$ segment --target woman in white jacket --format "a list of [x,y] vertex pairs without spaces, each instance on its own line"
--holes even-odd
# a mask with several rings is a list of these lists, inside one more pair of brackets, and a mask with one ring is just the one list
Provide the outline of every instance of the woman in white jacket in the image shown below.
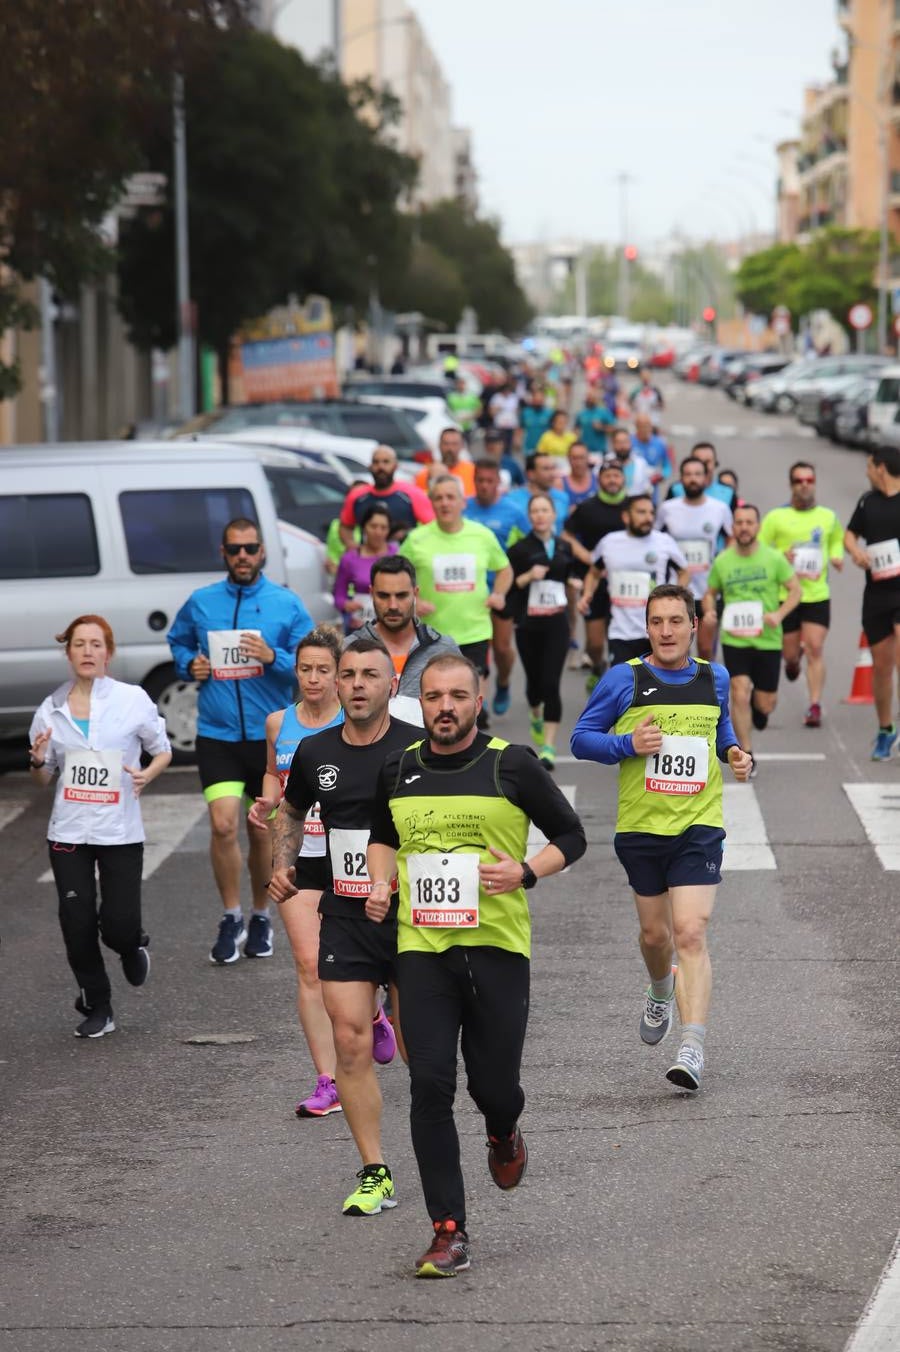
[[[44,785],[57,781],[48,832],[50,860],[59,898],[59,916],[68,959],[81,992],[74,1006],[84,1016],[74,1033],[80,1038],[98,1038],[115,1030],[111,1001],[111,989],[100,947],[100,940],[119,955],[126,980],[133,986],[143,985],[149,970],[148,939],[140,919],[144,830],[138,800],[142,790],[166,768],[172,757],[165,726],[154,703],[140,687],[116,681],[106,674],[116,647],[109,623],[99,615],[82,615],[73,620],[56,640],[64,645],[72,676],[41,703],[31,723],[29,756],[32,778]],[[142,752],[152,757],[142,769]]]

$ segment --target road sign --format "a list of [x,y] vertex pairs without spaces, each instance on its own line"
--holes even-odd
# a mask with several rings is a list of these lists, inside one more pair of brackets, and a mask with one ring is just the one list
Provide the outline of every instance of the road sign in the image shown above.
[[871,326],[873,319],[873,313],[871,307],[865,303],[859,303],[851,307],[848,316],[851,327],[858,331],[864,330]]
[[790,312],[783,307],[778,307],[773,313],[771,321],[771,327],[773,332],[780,337],[788,335],[791,331],[791,319]]

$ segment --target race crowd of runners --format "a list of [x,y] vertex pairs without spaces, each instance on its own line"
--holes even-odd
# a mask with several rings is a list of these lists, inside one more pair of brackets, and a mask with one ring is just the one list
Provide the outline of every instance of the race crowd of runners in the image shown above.
[[[409,1067],[411,1135],[432,1234],[413,1268],[420,1277],[450,1277],[470,1266],[465,1196],[453,1107],[460,1050],[470,1095],[484,1118],[489,1175],[500,1189],[515,1189],[527,1169],[520,1070],[529,1007],[530,919],[527,892],[586,854],[584,827],[554,780],[565,667],[583,669],[586,691],[570,742],[575,757],[619,768],[615,847],[633,893],[647,978],[635,1032],[656,1047],[678,1023],[678,1045],[663,1074],[679,1091],[698,1092],[706,1070],[705,1041],[712,980],[706,933],[722,872],[724,773],[743,783],[758,773],[754,748],[776,705],[780,676],[808,684],[807,728],[823,725],[831,573],[848,559],[865,573],[861,626],[871,649],[876,726],[871,759],[888,761],[897,743],[894,703],[900,632],[900,451],[875,449],[867,459],[869,486],[846,523],[816,496],[816,466],[800,458],[786,471],[785,504],[762,516],[707,440],[676,453],[665,434],[665,398],[648,370],[625,385],[600,365],[551,370],[522,368],[483,403],[450,376],[447,399],[459,422],[441,435],[439,458],[407,482],[390,447],[374,450],[370,481],[351,487],[331,537],[338,627],[314,627],[301,598],[265,578],[265,546],[252,519],[230,520],[222,535],[223,579],[188,596],[167,635],[179,676],[198,685],[197,765],[209,816],[210,855],[220,917],[208,960],[221,968],[274,953],[273,904],[281,916],[295,965],[298,1016],[311,1061],[311,1090],[295,1106],[303,1120],[344,1112],[360,1158],[343,1214],[368,1218],[396,1205],[396,1185],[381,1135],[381,1094],[374,1066],[401,1055]],[[104,616],[83,613],[59,635],[70,676],[34,713],[28,758],[34,780],[54,788],[48,840],[66,954],[77,985],[78,1038],[97,1039],[116,1030],[102,944],[119,956],[126,983],[140,987],[150,972],[150,942],[141,920],[142,792],[171,760],[165,725],[146,693],[109,675],[116,639]],[[521,664],[533,747],[515,746],[496,733],[512,705],[511,673]],[[245,835],[252,907],[241,904]],[[532,822],[547,842],[527,854]]]

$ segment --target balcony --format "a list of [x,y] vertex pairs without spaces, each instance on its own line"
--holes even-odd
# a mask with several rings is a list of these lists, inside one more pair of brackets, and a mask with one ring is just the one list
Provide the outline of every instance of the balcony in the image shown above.
[[889,203],[892,208],[896,208],[900,207],[900,171],[895,170],[891,172],[889,183]]

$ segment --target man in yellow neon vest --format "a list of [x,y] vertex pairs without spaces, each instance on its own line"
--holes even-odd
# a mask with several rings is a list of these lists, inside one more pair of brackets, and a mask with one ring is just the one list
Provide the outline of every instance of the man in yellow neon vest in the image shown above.
[[[689,650],[697,630],[695,599],[688,588],[666,583],[651,591],[646,608],[648,653],[610,669],[596,687],[572,734],[571,747],[575,757],[621,766],[615,848],[633,889],[640,927],[640,946],[650,979],[638,1032],[646,1045],[659,1045],[670,1030],[676,1001],[681,1024],[681,1047],[666,1077],[679,1088],[698,1091],[704,1068],[704,1042],[712,981],[706,933],[721,875],[724,837],[721,762],[727,762],[739,783],[748,779],[753,759],[738,743],[729,717],[729,676],[723,666],[691,658]],[[673,962],[676,952],[678,965],[676,986]]]

